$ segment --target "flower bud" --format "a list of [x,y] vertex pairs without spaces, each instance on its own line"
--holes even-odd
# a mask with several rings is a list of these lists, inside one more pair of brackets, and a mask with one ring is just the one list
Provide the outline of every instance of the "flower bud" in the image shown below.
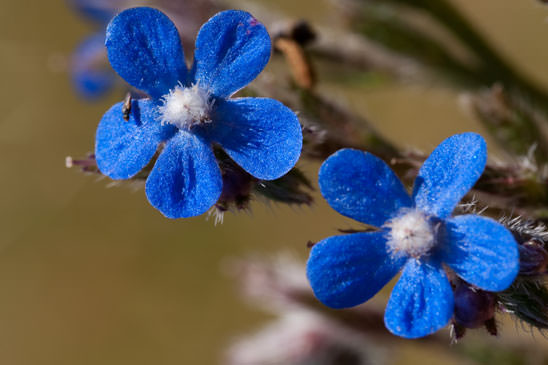
[[472,287],[468,283],[461,282],[457,287],[454,293],[454,318],[456,323],[462,327],[471,328],[477,328],[483,326],[488,321],[492,319],[495,311],[496,299],[494,294]]
[[246,209],[250,200],[251,189],[256,179],[234,164],[228,167],[226,163],[222,163],[222,171],[223,187],[221,195],[216,205],[216,207],[222,211],[229,210],[232,205],[239,210]]
[[520,275],[526,275],[530,276],[534,275],[538,275],[546,273],[548,266],[548,252],[546,251],[542,242],[533,238],[519,246],[520,260]]

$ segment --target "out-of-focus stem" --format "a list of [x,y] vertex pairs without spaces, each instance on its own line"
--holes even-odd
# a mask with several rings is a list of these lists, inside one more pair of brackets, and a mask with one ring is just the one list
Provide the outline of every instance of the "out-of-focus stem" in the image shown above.
[[467,47],[477,58],[481,63],[480,73],[489,78],[492,84],[496,82],[500,82],[513,94],[517,97],[524,98],[548,115],[548,95],[545,89],[541,87],[519,72],[492,47],[490,43],[485,39],[461,13],[460,11],[447,0],[387,0],[393,3],[400,4],[426,12],[428,14],[449,31]]

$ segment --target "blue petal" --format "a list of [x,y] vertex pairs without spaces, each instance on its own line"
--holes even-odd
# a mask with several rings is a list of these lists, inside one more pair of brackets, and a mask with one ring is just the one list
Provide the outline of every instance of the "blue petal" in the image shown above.
[[157,161],[146,183],[146,194],[151,204],[169,218],[180,218],[196,216],[205,212],[216,203],[221,193],[222,187],[221,173],[209,144],[205,143],[201,138],[187,131],[180,130],[167,144]]
[[500,291],[509,287],[517,276],[519,269],[519,255],[517,243],[508,229],[492,219],[475,215],[464,215],[448,219],[446,225],[446,233],[444,240],[443,261],[466,281],[482,289],[490,291]]
[[96,99],[104,95],[113,85],[116,79],[116,75],[112,69],[108,64],[106,56],[106,50],[104,46],[104,34],[98,33],[87,38],[78,46],[73,55],[71,61],[71,71],[73,84],[79,94],[86,99]]
[[96,23],[101,24],[107,24],[110,19],[116,14],[117,5],[122,5],[120,1],[111,0],[109,1],[85,0],[68,0],[69,4],[73,9],[77,11],[83,16]]
[[453,313],[454,304],[452,288],[445,273],[440,264],[421,262],[411,258],[405,266],[401,277],[394,288],[385,311],[385,324],[389,331],[399,336],[407,338],[417,338],[426,336],[438,330],[447,324]]
[[271,51],[271,41],[265,27],[250,14],[244,11],[229,10],[217,14],[202,26],[197,37],[196,44],[194,66],[195,75],[194,80],[219,98],[226,98],[252,81],[261,72],[268,62]]
[[187,70],[184,59],[183,52],[178,32],[171,20],[161,12],[151,8],[141,7],[125,10],[119,14],[109,23],[106,34],[106,44],[109,60],[114,70],[132,86],[147,93],[154,98],[159,98],[166,94],[180,81],[185,83]]
[[364,223],[381,227],[388,220],[402,207],[412,207],[412,202],[401,182],[390,168],[383,161],[372,154],[350,149],[343,149],[335,153],[324,162],[319,171],[319,183],[322,195],[335,210],[344,215]]
[[96,146],[95,151],[98,167],[102,173],[114,179],[127,179],[138,173],[152,159],[160,142],[168,138],[174,129],[170,126],[162,126],[156,119],[156,110],[153,103],[148,99],[132,100],[132,104],[129,121],[123,120],[123,102],[117,103],[105,113],[98,127],[96,134]]
[[364,302],[372,297],[396,275],[405,262],[405,258],[395,257],[388,252],[386,245],[385,232],[380,232],[359,233],[330,237],[318,243],[312,248],[307,265],[307,275],[315,295],[324,304],[333,308],[345,308],[355,306]]
[[219,143],[232,159],[249,173],[259,179],[272,180],[284,175],[295,165],[300,156],[302,145],[302,130],[296,115],[288,108],[276,100],[265,98],[241,98],[220,102],[216,109],[212,128],[207,131],[210,139]]
[[483,138],[475,133],[463,133],[448,138],[441,143],[424,162],[415,181],[413,196],[417,207],[427,213],[442,218],[448,217],[462,197],[470,190],[481,175],[486,164],[487,154],[486,144]]

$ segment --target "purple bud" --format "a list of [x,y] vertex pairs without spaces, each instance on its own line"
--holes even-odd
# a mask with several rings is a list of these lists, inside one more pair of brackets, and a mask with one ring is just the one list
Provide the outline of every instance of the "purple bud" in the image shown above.
[[239,210],[247,208],[250,200],[251,189],[256,180],[256,179],[240,168],[232,164],[229,167],[227,163],[222,164],[222,173],[223,187],[222,192],[217,204],[217,208],[226,211],[233,205]]
[[469,284],[462,282],[457,287],[454,294],[455,298],[454,317],[456,323],[461,326],[468,328],[477,328],[483,326],[488,321],[492,319],[495,311],[496,299],[494,294],[469,286]]
[[546,273],[548,265],[548,252],[545,250],[544,245],[541,241],[535,239],[531,239],[519,246],[520,260],[520,275],[527,275],[529,276],[542,274]]

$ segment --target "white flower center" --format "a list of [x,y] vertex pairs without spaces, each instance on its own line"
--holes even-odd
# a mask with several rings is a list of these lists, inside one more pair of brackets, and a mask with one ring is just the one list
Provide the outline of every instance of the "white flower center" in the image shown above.
[[172,124],[181,129],[189,129],[194,125],[211,122],[210,114],[214,101],[210,100],[210,96],[208,91],[201,88],[196,84],[188,88],[178,85],[162,98],[164,104],[159,107],[160,120],[163,124],[167,123]]
[[416,210],[408,210],[401,215],[393,219],[385,225],[390,228],[388,240],[388,246],[394,252],[398,252],[402,251],[412,257],[417,258],[429,252],[433,247],[436,240],[435,233],[435,229],[424,213]]

